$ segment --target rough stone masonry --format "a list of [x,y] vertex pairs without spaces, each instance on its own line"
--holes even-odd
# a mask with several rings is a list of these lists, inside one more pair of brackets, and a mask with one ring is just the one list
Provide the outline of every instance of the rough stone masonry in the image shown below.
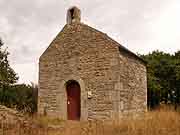
[[[80,10],[76,7],[71,7],[67,13],[67,23],[61,31],[41,56],[39,60],[39,82],[38,105],[38,114],[56,117],[67,120],[71,116],[77,115],[77,98],[72,96],[68,97],[67,85],[69,85],[71,81],[77,83],[80,88],[79,113],[79,120],[87,120],[92,119],[105,120],[118,119],[127,116],[134,116],[142,113],[147,110],[147,87],[146,68],[146,64],[142,59],[103,33],[81,22]],[[72,90],[77,91],[72,86]]]

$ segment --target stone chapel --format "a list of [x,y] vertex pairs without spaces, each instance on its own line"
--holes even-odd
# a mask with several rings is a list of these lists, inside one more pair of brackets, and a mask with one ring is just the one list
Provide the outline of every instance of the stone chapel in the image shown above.
[[146,63],[141,58],[111,38],[106,34],[91,27],[81,22],[81,11],[76,7],[72,7],[67,12],[67,19],[66,24],[64,27],[40,57],[39,62],[39,80],[38,103],[38,113],[42,115],[46,115],[60,118],[66,120],[86,120],[95,119],[104,120],[119,119],[131,115],[137,115],[147,111],[147,90]]

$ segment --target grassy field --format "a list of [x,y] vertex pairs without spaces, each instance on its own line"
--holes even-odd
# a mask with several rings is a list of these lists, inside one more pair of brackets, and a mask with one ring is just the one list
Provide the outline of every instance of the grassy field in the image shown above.
[[149,112],[143,117],[139,119],[118,120],[109,122],[96,121],[82,122],[68,121],[64,121],[57,119],[53,119],[46,117],[42,117],[36,118],[26,121],[17,121],[16,123],[4,121],[1,120],[1,126],[0,135],[55,135],[180,135],[180,113],[165,109]]

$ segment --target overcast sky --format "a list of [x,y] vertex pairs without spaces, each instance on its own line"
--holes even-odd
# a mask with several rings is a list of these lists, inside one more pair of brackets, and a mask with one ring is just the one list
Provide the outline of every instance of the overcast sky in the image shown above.
[[38,61],[39,57],[66,23],[66,12],[69,7],[76,5],[81,9],[82,17],[82,22],[83,22],[95,28],[104,32],[135,53],[146,54],[155,50],[159,50],[172,53],[180,49],[180,0],[107,0],[109,1],[101,0],[29,0],[0,0],[0,36],[3,40],[10,53],[9,59],[11,65],[20,78],[18,83],[38,82]]

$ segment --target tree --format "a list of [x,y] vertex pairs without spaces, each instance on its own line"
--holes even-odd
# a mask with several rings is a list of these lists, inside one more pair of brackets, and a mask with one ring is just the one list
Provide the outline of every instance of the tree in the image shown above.
[[147,67],[148,87],[148,106],[151,108],[155,108],[160,105],[160,103],[168,104],[172,104],[176,107],[174,108],[177,109],[177,106],[180,105],[180,51],[176,52],[175,55],[173,55],[166,53],[158,51],[155,51],[151,53],[146,55],[142,55],[139,57],[142,57],[147,63]]
[[18,110],[27,112],[32,113],[37,111],[37,95],[38,89],[37,85],[36,85],[32,83],[31,85],[21,84],[14,84],[16,83],[18,79],[17,75],[11,67],[10,67],[8,59],[9,52],[5,49],[4,50],[2,49],[3,43],[1,39],[0,40],[0,103],[8,107],[16,108]]
[[175,81],[174,82],[175,87],[176,85],[174,92],[174,96],[175,100],[174,98],[175,109],[177,109],[177,106],[180,105],[180,51],[177,51],[174,56],[175,61],[174,59],[175,66],[174,73],[175,73],[174,77],[175,75],[174,79]]
[[9,64],[8,57],[9,54],[7,50],[6,49],[4,50],[2,49],[3,43],[1,39],[0,40],[0,91],[1,93],[0,98],[0,102],[4,104],[6,100],[5,93],[8,88],[8,86],[13,84],[17,82],[18,78],[16,73],[14,71],[10,66]]
[[17,75],[11,67],[10,67],[8,59],[9,52],[5,49],[5,50],[2,49],[3,43],[1,39],[0,40],[0,86],[13,84],[17,82],[18,78]]

